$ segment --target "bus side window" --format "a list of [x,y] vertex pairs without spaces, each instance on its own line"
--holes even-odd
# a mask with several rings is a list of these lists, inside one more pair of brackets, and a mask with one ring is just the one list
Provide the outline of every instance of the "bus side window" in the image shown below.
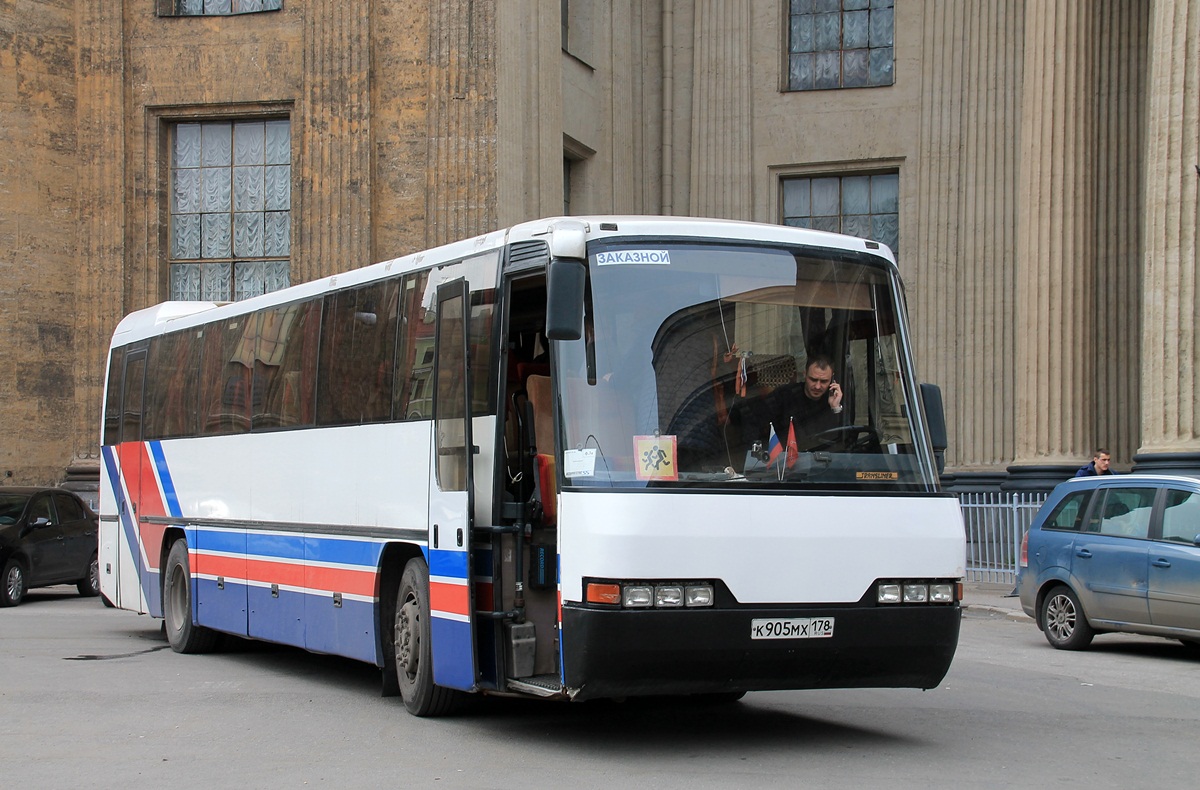
[[202,357],[200,424],[198,431],[199,435],[217,435],[248,432],[250,425],[251,371],[254,349],[255,326],[258,319],[256,315],[234,317],[209,325],[205,329]]
[[312,425],[315,418],[315,390],[318,334],[320,323],[320,300],[310,300],[273,309],[264,313],[257,340],[254,385],[258,390],[252,399],[254,405],[253,426],[255,430],[283,427],[303,427]]
[[370,284],[329,295],[325,299],[319,357],[317,400],[317,422],[321,425],[357,424],[389,420],[391,414],[399,278]]
[[434,326],[432,310],[427,313],[423,301],[429,275],[428,270],[406,275],[401,286],[401,301],[399,335],[397,343],[393,398],[393,418],[397,420],[428,419],[432,417],[432,383]]
[[152,339],[147,370],[147,396],[145,408],[144,432],[146,440],[187,436],[195,433],[198,393],[198,382],[196,373],[199,363],[200,344],[195,329],[171,333]]
[[112,350],[110,357],[107,386],[105,400],[104,431],[103,444],[107,446],[114,446],[120,442],[121,398],[121,385],[124,368],[124,346]]

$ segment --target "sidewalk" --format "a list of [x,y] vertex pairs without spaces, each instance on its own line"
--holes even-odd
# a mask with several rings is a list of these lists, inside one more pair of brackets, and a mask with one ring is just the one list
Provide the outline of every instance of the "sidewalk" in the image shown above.
[[964,583],[964,608],[970,611],[982,611],[1003,615],[1011,619],[1026,621],[1030,619],[1022,610],[1019,598],[1010,594],[1014,592],[1014,585],[994,583],[968,581]]

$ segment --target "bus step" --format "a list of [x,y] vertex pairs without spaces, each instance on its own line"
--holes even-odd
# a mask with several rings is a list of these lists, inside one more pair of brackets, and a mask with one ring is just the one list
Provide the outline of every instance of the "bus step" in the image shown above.
[[520,691],[542,697],[552,697],[562,695],[564,691],[559,677],[555,675],[541,675],[519,679],[508,679],[507,683],[509,691]]

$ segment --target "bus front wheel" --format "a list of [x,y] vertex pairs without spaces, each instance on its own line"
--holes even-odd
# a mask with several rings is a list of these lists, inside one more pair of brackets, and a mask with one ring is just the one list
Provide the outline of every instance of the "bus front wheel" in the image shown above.
[[406,565],[398,588],[393,632],[395,665],[400,694],[408,711],[414,715],[424,717],[445,715],[453,710],[461,697],[460,693],[434,684],[431,654],[429,591],[428,571],[422,559],[412,559]]
[[209,629],[195,624],[192,619],[190,569],[186,540],[180,539],[172,545],[167,560],[163,590],[164,627],[170,645],[176,653],[202,653],[211,651],[215,645],[217,633]]

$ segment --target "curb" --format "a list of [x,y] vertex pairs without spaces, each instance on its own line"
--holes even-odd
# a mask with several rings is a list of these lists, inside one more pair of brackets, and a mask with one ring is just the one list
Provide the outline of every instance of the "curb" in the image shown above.
[[963,604],[963,608],[969,611],[974,611],[1002,615],[1008,619],[1019,622],[1031,622],[1034,620],[1021,610],[1015,610],[1010,608],[985,604]]

